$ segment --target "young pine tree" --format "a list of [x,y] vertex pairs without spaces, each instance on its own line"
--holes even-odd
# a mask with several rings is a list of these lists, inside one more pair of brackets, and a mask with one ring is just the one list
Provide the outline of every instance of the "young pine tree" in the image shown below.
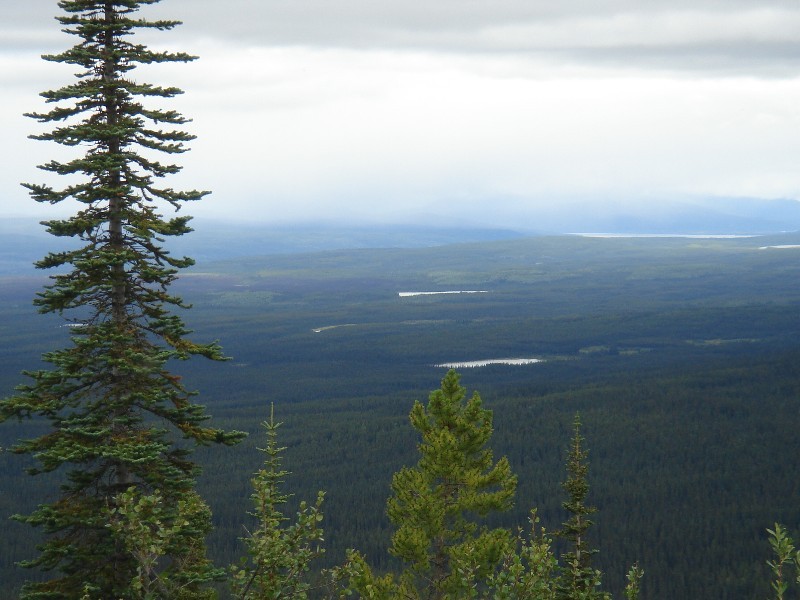
[[[191,401],[193,394],[167,368],[167,361],[200,355],[213,359],[223,359],[219,346],[192,342],[182,321],[171,309],[184,307],[182,300],[168,292],[178,270],[193,264],[190,259],[173,257],[162,245],[164,238],[188,233],[188,216],[165,219],[160,212],[203,197],[204,191],[180,191],[157,185],[157,181],[180,170],[176,165],[159,162],[158,155],[182,153],[193,136],[180,129],[186,121],[178,112],[150,107],[150,101],[175,97],[181,90],[134,81],[130,72],[142,64],[192,61],[187,54],[152,51],[132,41],[133,33],[142,30],[171,30],[179,22],[139,18],[138,9],[160,0],[59,0],[63,30],[79,39],[74,47],[44,59],[75,67],[78,81],[41,94],[53,108],[30,116],[53,129],[33,138],[82,149],[82,153],[66,162],[50,161],[40,168],[69,178],[61,188],[38,184],[24,184],[35,201],[52,205],[71,200],[79,207],[72,217],[44,222],[52,235],[77,239],[76,249],[50,254],[36,264],[41,269],[59,269],[35,301],[41,312],[62,314],[71,322],[69,346],[43,355],[50,368],[26,373],[30,381],[0,403],[0,419],[38,417],[48,420],[51,430],[38,438],[19,441],[13,451],[33,455],[39,462],[33,473],[68,469],[60,498],[19,519],[43,529],[46,535],[38,557],[24,564],[51,572],[51,580],[25,585],[22,598],[145,598],[140,588],[152,589],[158,597],[205,597],[204,583],[220,575],[205,558],[204,537],[210,526],[210,513],[194,492],[195,469],[186,443],[177,444],[174,432],[194,443],[236,443],[243,434],[206,427],[206,410]],[[154,551],[141,552],[128,539],[134,529],[158,540]],[[133,521],[122,514],[138,505],[140,514]]]
[[274,421],[274,412],[271,411],[269,422],[264,423],[268,442],[266,448],[262,450],[266,456],[264,466],[254,476],[252,480],[254,491],[251,497],[255,509],[250,513],[257,521],[257,526],[243,540],[247,547],[248,554],[239,565],[231,566],[231,587],[234,598],[241,600],[272,600],[287,599],[306,600],[310,586],[305,578],[312,562],[324,553],[322,546],[324,539],[321,523],[323,516],[321,509],[324,493],[319,492],[314,506],[301,502],[295,519],[292,523],[282,510],[290,497],[281,492],[281,486],[289,472],[281,468],[281,453],[286,449],[277,445],[277,431],[281,424]]
[[395,527],[390,552],[407,566],[398,577],[391,575],[380,578],[373,575],[363,556],[354,552],[349,555],[348,572],[351,590],[366,598],[468,599],[476,588],[484,587],[505,558],[514,542],[508,529],[489,529],[474,520],[495,511],[503,511],[511,508],[517,481],[505,457],[496,462],[487,445],[492,434],[492,412],[483,408],[478,393],[465,402],[466,389],[459,385],[460,376],[451,369],[442,381],[441,388],[431,393],[427,407],[416,401],[410,415],[412,426],[420,433],[422,440],[418,447],[421,456],[416,466],[400,470],[393,477],[392,494],[387,504],[387,514]]

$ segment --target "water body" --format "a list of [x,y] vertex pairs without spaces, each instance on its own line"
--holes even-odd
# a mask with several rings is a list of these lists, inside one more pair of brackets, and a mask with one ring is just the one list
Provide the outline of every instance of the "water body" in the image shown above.
[[625,233],[571,233],[570,235],[591,238],[675,238],[698,239],[734,239],[759,237],[758,235],[752,234],[667,234]]
[[333,325],[317,328],[312,329],[312,332],[317,333],[334,329],[342,327],[352,327],[357,325],[354,323],[349,323],[345,324]]
[[453,290],[449,291],[429,291],[407,292],[398,292],[399,297],[408,297],[428,295],[460,294],[471,294],[488,293],[488,290]]
[[491,359],[475,361],[455,362],[436,364],[435,367],[440,368],[456,369],[461,368],[474,368],[497,364],[510,365],[525,365],[539,363],[544,361],[543,359],[531,358],[504,358],[502,359]]

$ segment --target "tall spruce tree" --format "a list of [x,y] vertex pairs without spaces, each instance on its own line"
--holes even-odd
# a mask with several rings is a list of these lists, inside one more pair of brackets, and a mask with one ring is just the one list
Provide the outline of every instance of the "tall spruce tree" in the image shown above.
[[[79,156],[64,162],[52,161],[40,166],[45,171],[70,177],[60,190],[48,185],[23,184],[37,202],[55,204],[73,199],[79,208],[72,217],[44,222],[51,235],[78,239],[77,249],[48,254],[36,267],[58,270],[35,300],[40,312],[61,314],[71,322],[69,346],[43,355],[50,368],[26,373],[30,380],[0,404],[0,420],[41,416],[49,422],[52,430],[38,438],[19,441],[13,451],[34,456],[39,464],[31,473],[68,469],[59,499],[17,519],[43,528],[46,535],[38,556],[24,565],[56,572],[49,581],[26,584],[22,598],[144,598],[141,588],[156,590],[160,597],[205,597],[204,583],[218,575],[205,557],[204,536],[210,527],[210,513],[193,490],[197,468],[189,458],[191,443],[236,443],[243,434],[209,428],[204,408],[192,402],[193,393],[167,367],[168,361],[198,355],[222,360],[219,345],[190,342],[183,320],[171,311],[186,305],[168,290],[179,269],[192,265],[192,259],[173,257],[163,246],[164,238],[190,232],[187,215],[166,219],[160,213],[205,196],[203,191],[178,191],[155,182],[181,169],[158,161],[159,154],[180,154],[193,136],[180,128],[187,121],[176,111],[145,106],[152,99],[170,99],[182,91],[135,81],[129,73],[140,65],[194,60],[188,54],[152,51],[130,39],[139,30],[170,30],[180,22],[139,18],[137,10],[160,0],[60,0],[61,16],[57,17],[65,32],[81,39],[72,49],[43,59],[76,67],[77,82],[41,94],[53,109],[28,115],[54,128],[32,138],[85,149]],[[134,526],[159,540],[156,551],[145,552],[148,563],[143,569],[141,553],[131,546],[130,534]],[[119,521],[129,507],[138,520]],[[142,506],[151,518],[142,517]]]

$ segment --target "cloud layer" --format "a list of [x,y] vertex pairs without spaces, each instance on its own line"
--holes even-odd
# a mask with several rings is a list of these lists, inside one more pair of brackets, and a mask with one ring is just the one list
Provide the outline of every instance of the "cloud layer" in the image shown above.
[[[800,6],[786,2],[722,1],[627,1],[403,0],[229,0],[223,6],[210,0],[165,0],[144,14],[180,18],[185,24],[172,32],[141,36],[150,45],[183,49],[202,56],[192,65],[141,69],[143,78],[182,86],[187,92],[174,106],[195,119],[192,127],[199,137],[176,184],[215,189],[214,199],[192,211],[278,220],[351,219],[386,221],[452,217],[508,225],[562,202],[607,210],[613,205],[653,206],[667,198],[701,196],[799,197],[800,121]],[[0,184],[9,190],[18,177],[38,178],[32,164],[47,160],[55,150],[21,140],[36,127],[17,115],[40,108],[35,92],[69,82],[69,71],[35,58],[70,43],[52,19],[54,6],[40,1],[13,5],[0,27],[0,74],[7,96],[0,124],[7,133],[5,145],[26,148],[0,170]],[[0,209],[18,213],[25,197],[14,191]]]

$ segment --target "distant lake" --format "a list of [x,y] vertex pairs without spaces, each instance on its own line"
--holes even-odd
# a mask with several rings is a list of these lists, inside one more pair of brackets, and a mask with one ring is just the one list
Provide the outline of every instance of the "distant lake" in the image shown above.
[[428,291],[406,292],[398,292],[399,297],[409,297],[427,295],[459,294],[469,294],[488,293],[488,290],[453,290],[449,291]]
[[569,235],[592,238],[676,238],[699,239],[731,239],[761,237],[759,235],[753,234],[659,234],[637,233],[570,233]]
[[471,368],[480,367],[497,364],[510,365],[523,365],[539,363],[544,361],[543,359],[531,358],[504,358],[502,359],[491,359],[475,361],[455,362],[436,364],[435,367],[452,369],[463,368]]

